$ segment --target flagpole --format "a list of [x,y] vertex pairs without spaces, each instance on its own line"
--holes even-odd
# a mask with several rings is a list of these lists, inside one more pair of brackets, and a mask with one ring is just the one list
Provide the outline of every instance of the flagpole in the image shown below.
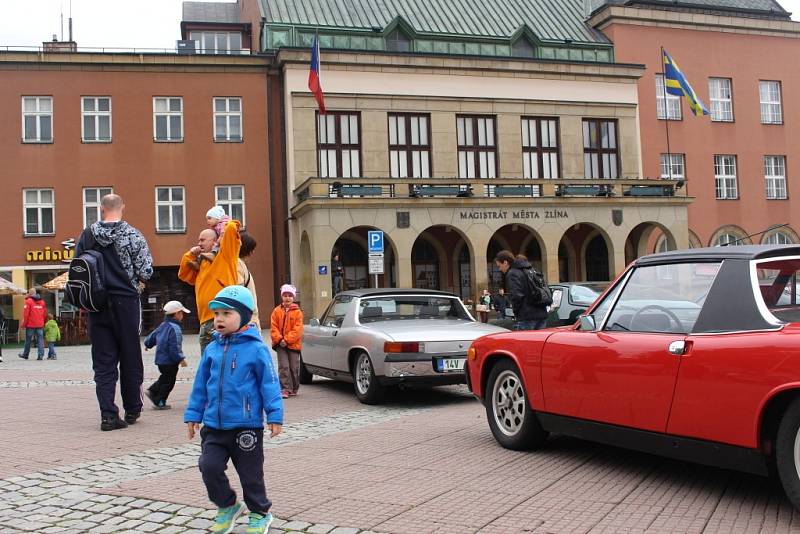
[[664,63],[664,49],[662,45],[660,48],[660,60],[662,79],[662,84],[664,101],[666,141],[667,147],[667,162],[668,176],[670,181],[672,180],[671,163],[671,154],[669,132],[669,110],[667,98],[666,83],[667,82]]

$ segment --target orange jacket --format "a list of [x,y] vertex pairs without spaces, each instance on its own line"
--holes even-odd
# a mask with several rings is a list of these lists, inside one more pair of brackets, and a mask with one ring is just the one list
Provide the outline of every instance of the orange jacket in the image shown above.
[[288,348],[295,351],[300,351],[302,346],[303,326],[303,313],[297,304],[292,303],[287,311],[283,304],[277,306],[273,311],[271,315],[271,323],[270,334],[273,348],[277,347],[281,340],[285,340]]
[[213,313],[208,307],[209,303],[222,288],[237,284],[237,277],[238,259],[241,242],[238,231],[240,226],[239,221],[230,221],[227,225],[221,240],[219,250],[212,263],[203,259],[200,263],[200,270],[196,271],[189,267],[188,263],[197,259],[191,252],[186,252],[181,259],[178,275],[179,279],[195,287],[195,291],[198,314],[201,324],[213,318]]

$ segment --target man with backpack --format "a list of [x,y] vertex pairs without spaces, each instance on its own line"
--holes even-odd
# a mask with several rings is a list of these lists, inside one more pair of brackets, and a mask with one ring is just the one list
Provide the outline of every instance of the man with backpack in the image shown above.
[[[120,195],[110,194],[101,199],[101,220],[84,229],[76,245],[75,259],[88,251],[97,251],[91,264],[99,273],[92,273],[105,290],[100,294],[95,293],[95,300],[92,304],[98,311],[88,313],[88,325],[97,397],[101,413],[101,430],[108,431],[127,427],[138,419],[143,408],[142,389],[144,374],[140,340],[141,317],[140,296],[144,283],[153,275],[152,258],[148,245],[142,233],[123,220],[124,203]],[[118,378],[125,412],[124,420],[119,417],[119,410],[114,401]]]
[[525,256],[514,256],[510,251],[502,250],[495,256],[495,263],[499,269],[505,276],[505,280],[508,291],[508,297],[516,319],[514,330],[533,330],[545,328],[548,312],[546,307],[552,303],[552,298],[542,275],[534,270]]

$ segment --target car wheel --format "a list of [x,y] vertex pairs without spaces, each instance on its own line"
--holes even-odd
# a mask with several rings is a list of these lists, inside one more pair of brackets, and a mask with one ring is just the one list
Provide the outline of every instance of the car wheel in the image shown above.
[[795,508],[800,509],[800,397],[790,403],[780,422],[776,442],[776,465],[778,474],[786,494]]
[[302,360],[302,355],[300,358],[299,373],[299,377],[298,377],[300,385],[307,385],[312,384],[314,375],[307,369]]
[[385,391],[376,378],[370,358],[366,353],[362,352],[357,355],[353,368],[354,390],[359,401],[365,404],[378,404],[383,398]]
[[543,430],[528,402],[524,385],[521,378],[521,374],[515,364],[508,360],[502,360],[493,367],[487,380],[485,404],[488,422],[494,437],[503,447],[514,450],[525,450],[541,446],[547,438],[547,432]]

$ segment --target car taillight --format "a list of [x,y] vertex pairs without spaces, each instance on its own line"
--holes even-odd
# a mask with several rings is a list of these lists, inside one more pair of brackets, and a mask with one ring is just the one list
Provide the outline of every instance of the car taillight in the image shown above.
[[389,353],[415,353],[420,352],[420,342],[384,342],[384,352]]

